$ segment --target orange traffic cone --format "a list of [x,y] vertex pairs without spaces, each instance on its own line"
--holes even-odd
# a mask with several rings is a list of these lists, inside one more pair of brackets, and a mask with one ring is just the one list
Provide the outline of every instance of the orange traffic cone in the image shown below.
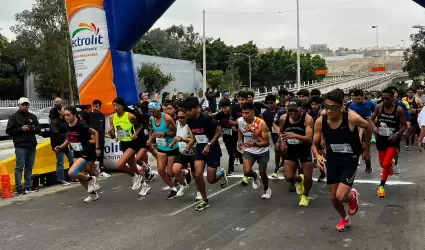
[[3,199],[13,197],[13,193],[11,189],[10,176],[6,169],[6,165],[2,164],[0,166],[0,179],[1,183],[2,197]]

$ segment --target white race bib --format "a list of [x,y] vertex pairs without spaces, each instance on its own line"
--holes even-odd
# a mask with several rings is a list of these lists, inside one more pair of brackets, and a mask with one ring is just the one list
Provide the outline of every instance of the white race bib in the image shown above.
[[195,135],[195,140],[196,138],[197,143],[202,144],[207,144],[209,141],[208,137],[205,135]]
[[75,143],[70,143],[71,146],[74,151],[83,151],[83,148],[81,143],[79,142]]
[[274,126],[272,126],[272,132],[270,133],[274,134],[278,133],[276,130]]
[[378,130],[378,134],[381,136],[389,137],[390,136],[393,134],[392,131],[392,129],[388,127],[379,127]]
[[228,128],[222,128],[222,134],[225,135],[232,135],[232,129]]
[[245,144],[247,142],[256,142],[255,138],[251,136],[244,136],[244,140]]
[[117,130],[116,133],[118,139],[120,139],[124,138],[129,137],[129,135],[127,131],[123,130]]
[[287,139],[287,144],[294,145],[301,144],[301,141],[297,139]]
[[156,144],[160,146],[168,146],[168,145],[165,138],[156,138]]
[[338,153],[353,153],[353,149],[352,151],[351,145],[347,144],[330,144],[330,146],[333,152]]

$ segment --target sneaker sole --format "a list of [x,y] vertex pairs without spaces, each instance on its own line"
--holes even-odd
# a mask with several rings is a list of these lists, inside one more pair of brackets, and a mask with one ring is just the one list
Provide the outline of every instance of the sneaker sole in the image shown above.
[[197,208],[194,210],[198,211],[202,211],[206,209],[207,207],[208,209],[210,205],[209,204],[200,209]]

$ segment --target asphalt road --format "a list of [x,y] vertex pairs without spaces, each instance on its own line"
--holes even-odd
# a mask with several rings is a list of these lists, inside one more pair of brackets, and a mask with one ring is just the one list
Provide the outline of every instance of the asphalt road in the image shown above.
[[[399,176],[390,177],[386,191],[388,197],[379,199],[376,194],[376,190],[380,172],[374,151],[374,172],[369,175],[363,172],[364,166],[359,167],[355,186],[360,194],[360,209],[357,215],[352,218],[352,226],[349,231],[342,233],[336,231],[335,226],[339,219],[328,198],[327,188],[325,184],[315,182],[312,189],[310,207],[299,208],[297,194],[287,192],[288,184],[282,179],[269,181],[274,194],[270,200],[260,200],[261,190],[254,191],[250,185],[244,187],[239,184],[240,177],[229,178],[229,186],[225,189],[221,189],[219,184],[207,185],[211,207],[200,212],[194,210],[195,189],[193,185],[185,196],[169,201],[165,199],[164,182],[158,178],[151,183],[152,188],[149,195],[142,198],[130,189],[131,179],[127,176],[117,173],[111,178],[100,181],[101,188],[100,199],[87,205],[82,201],[87,195],[79,185],[62,188],[49,188],[36,194],[0,201],[0,249],[26,249],[30,247],[38,249],[199,249],[368,249],[424,249],[424,222],[425,207],[423,157],[416,151],[408,152],[402,148],[400,160],[402,171]],[[220,161],[225,164],[228,158],[224,156]],[[274,168],[271,161],[269,172]],[[237,167],[238,173],[241,174],[241,168]],[[315,176],[319,176],[316,169]]]

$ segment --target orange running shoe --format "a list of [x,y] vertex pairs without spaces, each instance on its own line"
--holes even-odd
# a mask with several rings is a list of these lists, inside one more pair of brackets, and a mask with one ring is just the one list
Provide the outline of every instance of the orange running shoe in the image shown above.
[[351,220],[348,218],[349,219],[341,218],[340,222],[336,225],[336,229],[340,232],[344,232],[347,231],[351,224]]
[[355,215],[357,212],[359,208],[358,194],[357,190],[353,188],[350,192],[350,193],[354,195],[354,199],[349,202],[348,205],[348,214],[351,216]]
[[383,186],[379,186],[377,191],[378,195],[378,197],[385,197],[386,195],[385,191]]

